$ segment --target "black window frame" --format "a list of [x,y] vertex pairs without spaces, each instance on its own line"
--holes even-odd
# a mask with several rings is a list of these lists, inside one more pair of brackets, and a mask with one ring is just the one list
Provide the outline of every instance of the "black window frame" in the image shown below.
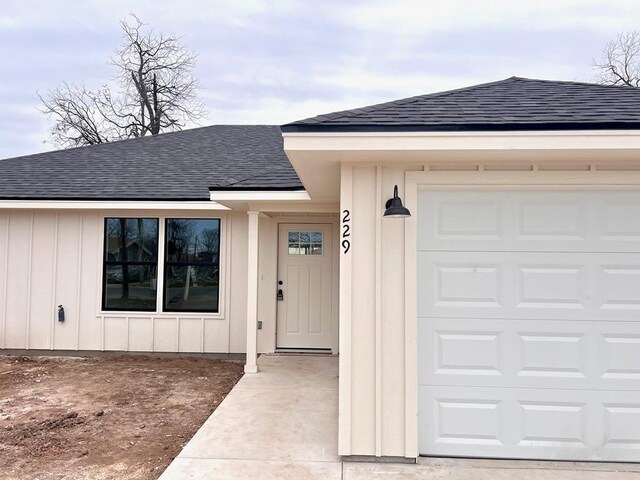
[[[103,251],[102,253],[103,257],[102,262],[103,267],[102,284],[102,299],[101,303],[102,311],[107,312],[157,312],[159,269],[159,255],[160,217],[142,217],[114,216],[112,217],[104,217]],[[108,265],[119,266],[156,266],[156,288],[155,303],[153,308],[134,308],[108,307],[106,304]],[[129,261],[125,262],[108,260],[108,222],[113,219],[118,220],[122,219],[131,220],[156,220],[156,261]]]
[[[220,278],[221,236],[222,223],[221,218],[213,217],[164,217],[164,224],[163,261],[162,284],[162,312],[173,313],[207,313],[220,314]],[[188,310],[167,308],[167,276],[168,266],[183,267],[195,266],[196,267],[217,267],[218,271],[217,302],[214,310],[208,309],[190,309]],[[218,227],[217,249],[218,255],[217,262],[172,261],[168,261],[168,224],[170,220],[210,220],[217,221]]]

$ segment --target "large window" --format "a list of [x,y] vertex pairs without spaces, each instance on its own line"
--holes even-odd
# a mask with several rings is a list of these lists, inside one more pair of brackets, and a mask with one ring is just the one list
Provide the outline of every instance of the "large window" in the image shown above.
[[220,219],[170,218],[165,220],[164,238],[160,250],[164,249],[164,274],[158,279],[159,255],[159,219],[155,218],[105,218],[103,291],[102,307],[104,311],[157,311],[159,304],[158,290],[162,292],[162,312],[200,312],[217,313],[219,309],[219,277]]
[[215,219],[171,218],[166,220],[165,229],[164,299],[163,311],[218,312],[219,306],[219,273],[220,221]]
[[158,251],[158,220],[147,218],[105,218],[105,225],[104,268],[103,291],[103,310],[152,311],[156,310],[156,302]]

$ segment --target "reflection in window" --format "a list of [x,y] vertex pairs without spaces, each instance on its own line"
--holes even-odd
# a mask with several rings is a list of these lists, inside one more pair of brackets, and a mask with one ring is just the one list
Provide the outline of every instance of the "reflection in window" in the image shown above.
[[166,229],[165,238],[166,242],[164,274],[164,311],[218,312],[219,274],[220,219],[202,219],[176,218],[166,220]]
[[105,218],[105,227],[104,272],[103,285],[103,310],[152,311],[156,309],[157,268],[158,253],[158,220],[146,218]]
[[323,243],[323,236],[322,232],[312,231],[290,231],[288,234],[288,255],[322,255]]

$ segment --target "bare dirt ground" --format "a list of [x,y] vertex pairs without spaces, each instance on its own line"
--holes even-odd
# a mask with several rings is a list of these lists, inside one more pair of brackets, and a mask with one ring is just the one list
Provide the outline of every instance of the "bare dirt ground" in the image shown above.
[[242,376],[242,363],[196,358],[158,358],[142,356],[113,356],[97,358],[61,357],[22,357],[0,356],[0,480],[57,480],[102,479],[145,480],[156,479]]

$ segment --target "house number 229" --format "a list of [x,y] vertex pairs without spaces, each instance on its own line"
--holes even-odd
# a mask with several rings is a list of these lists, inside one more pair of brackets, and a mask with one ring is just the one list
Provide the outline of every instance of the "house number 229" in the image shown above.
[[348,238],[351,235],[350,230],[350,223],[351,219],[349,210],[345,209],[342,213],[343,213],[342,222],[342,240],[341,244],[343,249],[343,254],[347,254],[350,248],[350,242]]

